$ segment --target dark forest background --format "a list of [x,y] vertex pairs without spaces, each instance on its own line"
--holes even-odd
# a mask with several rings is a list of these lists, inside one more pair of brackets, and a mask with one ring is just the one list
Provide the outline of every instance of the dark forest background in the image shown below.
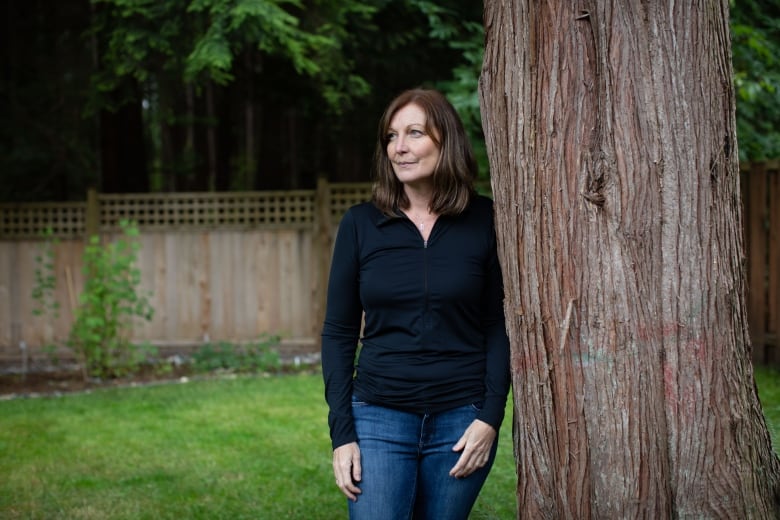
[[[475,0],[60,0],[5,0],[0,41],[0,201],[83,200],[90,186],[107,193],[288,189],[313,188],[319,175],[334,181],[368,181],[377,122],[386,103],[404,88],[422,85],[443,89],[461,113],[475,144],[484,177],[487,173],[477,94],[483,44],[482,3]],[[758,161],[780,157],[780,65],[780,9],[776,3],[747,0],[732,4],[732,34],[741,160]]]

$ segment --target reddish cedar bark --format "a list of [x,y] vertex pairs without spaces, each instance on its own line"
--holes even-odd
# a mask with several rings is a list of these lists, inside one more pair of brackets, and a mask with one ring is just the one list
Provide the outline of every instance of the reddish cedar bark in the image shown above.
[[492,174],[500,252],[505,277],[507,325],[511,341],[518,484],[518,513],[520,518],[776,518],[780,472],[755,389],[745,308],[741,214],[727,0],[705,2],[569,1],[485,1],[486,46],[480,95]]

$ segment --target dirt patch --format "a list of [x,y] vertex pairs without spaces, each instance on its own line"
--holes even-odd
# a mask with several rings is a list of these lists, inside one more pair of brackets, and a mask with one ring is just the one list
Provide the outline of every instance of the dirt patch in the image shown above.
[[[140,371],[129,376],[109,379],[85,378],[77,366],[71,365],[67,368],[39,370],[22,373],[18,371],[0,371],[0,400],[81,392],[104,388],[132,386],[176,382],[185,379],[201,379],[229,375],[230,371],[219,370],[212,373],[197,372],[185,358],[184,362],[165,365],[165,369],[161,370],[159,366],[150,365],[142,367]],[[317,370],[320,359],[318,353],[303,353],[299,355],[286,356],[281,359],[281,366],[276,370],[279,374]]]
[[168,371],[162,372],[147,368],[131,376],[104,380],[93,378],[85,379],[82,373],[77,370],[54,370],[24,374],[18,373],[10,373],[0,374],[0,399],[7,399],[21,397],[31,397],[43,395],[52,395],[86,391],[101,388],[128,386],[161,382],[172,382],[185,377],[193,377],[192,370],[188,367],[174,367]]

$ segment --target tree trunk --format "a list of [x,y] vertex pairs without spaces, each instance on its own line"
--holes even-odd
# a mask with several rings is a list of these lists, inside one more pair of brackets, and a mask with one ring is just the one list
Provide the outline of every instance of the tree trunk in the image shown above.
[[256,184],[257,171],[256,142],[258,141],[256,133],[259,133],[262,137],[262,126],[258,132],[255,120],[256,119],[255,82],[255,76],[253,73],[255,66],[254,56],[252,51],[247,51],[245,55],[245,66],[248,73],[246,80],[246,86],[247,90],[244,105],[244,136],[245,140],[244,149],[244,164],[241,189],[256,190]]
[[100,142],[101,190],[106,193],[146,193],[149,189],[149,178],[146,160],[146,151],[144,138],[143,117],[139,90],[137,84],[126,87],[134,92],[133,99],[124,103],[116,111],[102,110],[99,117]]
[[208,191],[214,191],[216,186],[217,174],[217,149],[216,126],[217,119],[215,111],[214,92],[213,81],[207,81],[205,90],[206,110],[206,161],[207,167],[206,184],[205,189]]
[[727,1],[691,2],[612,0],[536,2],[485,0],[486,47],[480,94],[497,212],[497,230],[505,280],[507,324],[512,350],[518,513],[521,518],[770,518],[778,516],[780,470],[754,386],[745,306],[741,212]]

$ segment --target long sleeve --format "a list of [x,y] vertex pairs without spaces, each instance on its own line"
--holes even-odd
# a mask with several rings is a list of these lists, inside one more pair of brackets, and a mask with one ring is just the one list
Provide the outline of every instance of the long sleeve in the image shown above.
[[328,419],[332,444],[333,448],[357,440],[351,410],[351,400],[355,357],[360,333],[362,310],[359,293],[359,270],[357,237],[353,214],[347,211],[340,224],[334,247],[328,286],[326,314],[322,332],[322,365],[325,388],[325,397],[329,407]]
[[487,266],[488,280],[485,290],[483,324],[485,336],[486,362],[485,389],[485,400],[483,408],[478,417],[498,430],[503,420],[510,383],[510,369],[509,342],[505,326],[505,318],[503,306],[504,292],[500,265],[498,259],[496,248],[493,246],[493,251]]

